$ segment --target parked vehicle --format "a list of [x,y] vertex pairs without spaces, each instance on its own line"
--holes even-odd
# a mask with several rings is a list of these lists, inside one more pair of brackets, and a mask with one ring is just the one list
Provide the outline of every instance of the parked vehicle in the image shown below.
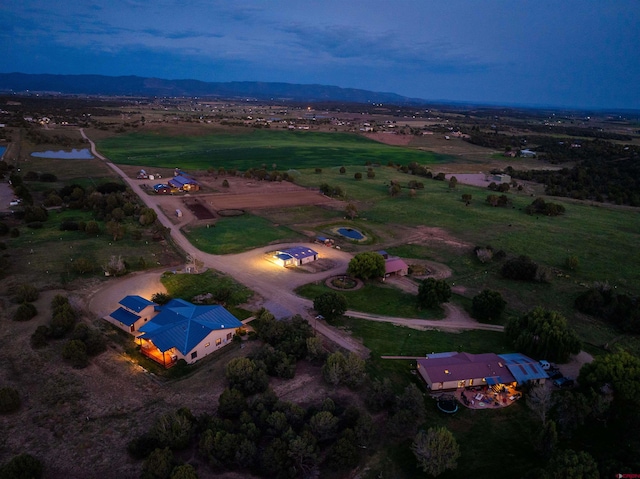
[[539,363],[543,370],[547,371],[548,370],[552,367],[551,366],[549,362],[545,360],[540,360]]
[[563,376],[559,369],[555,368],[551,368],[551,369],[547,371],[548,377],[551,379],[558,379],[562,377],[564,377]]
[[555,380],[554,381],[554,385],[555,385],[560,388],[568,388],[573,387],[575,383],[573,379],[568,378],[564,377],[562,377]]

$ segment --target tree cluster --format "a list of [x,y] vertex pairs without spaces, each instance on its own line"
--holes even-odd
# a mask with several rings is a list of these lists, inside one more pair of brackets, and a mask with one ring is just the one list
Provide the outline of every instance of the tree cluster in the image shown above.
[[551,278],[548,270],[540,266],[529,257],[525,255],[520,255],[520,256],[507,260],[500,269],[501,274],[504,278],[522,281],[529,281],[550,282]]
[[419,307],[424,308],[435,308],[439,306],[443,303],[448,302],[451,296],[451,289],[448,283],[444,280],[437,280],[434,278],[427,278],[420,283],[417,298]]
[[347,310],[347,298],[342,294],[335,291],[328,291],[317,296],[314,300],[313,304],[314,310],[326,320],[331,322],[343,315]]
[[343,189],[339,186],[332,186],[326,183],[322,183],[319,187],[320,192],[325,195],[331,197],[335,197],[340,198],[345,196]]
[[267,373],[271,376],[286,378],[292,378],[295,374],[296,362],[309,356],[308,340],[313,337],[313,330],[307,321],[299,315],[283,320],[276,320],[273,315],[263,308],[256,314],[257,318],[252,323],[257,332],[257,336],[266,343],[258,352],[251,356],[254,361],[265,365]]
[[565,213],[565,207],[562,205],[557,203],[547,202],[542,198],[538,198],[525,208],[525,212],[530,215],[536,215],[538,214],[548,216],[557,216],[561,215]]
[[619,328],[620,330],[634,334],[640,333],[640,301],[638,297],[634,297],[623,293],[616,293],[607,283],[602,284],[597,284],[578,296],[575,300],[574,305],[581,312],[603,319]]
[[321,470],[337,472],[353,468],[359,463],[363,445],[370,444],[373,432],[373,421],[367,413],[353,406],[346,407],[327,398],[321,404],[305,408],[278,399],[270,389],[256,395],[246,396],[237,389],[228,388],[219,396],[218,415],[205,414],[196,418],[186,409],[161,415],[149,431],[129,443],[128,450],[132,456],[144,460],[142,478],[173,479],[177,468],[189,466],[177,460],[176,452],[194,446],[199,457],[205,460],[215,473],[231,470],[249,472],[259,477],[280,478],[317,477]]
[[352,276],[365,280],[384,277],[385,273],[385,261],[382,255],[376,252],[365,252],[356,254],[350,261],[348,265],[347,273]]
[[472,298],[472,316],[480,321],[498,321],[502,315],[507,303],[499,292],[486,289]]
[[505,328],[507,339],[512,342],[516,350],[539,359],[547,359],[551,361],[564,362],[568,361],[570,355],[579,353],[581,347],[581,343],[576,334],[568,325],[567,320],[559,313],[538,307],[521,316],[510,319]]

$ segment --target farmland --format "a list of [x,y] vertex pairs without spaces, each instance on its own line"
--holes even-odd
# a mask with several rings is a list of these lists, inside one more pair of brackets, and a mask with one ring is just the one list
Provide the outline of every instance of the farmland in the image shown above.
[[[391,147],[352,132],[292,131],[249,128],[226,129],[184,122],[172,135],[169,127],[139,126],[139,133],[114,134],[103,130],[87,131],[90,138],[100,138],[98,149],[123,168],[130,177],[140,168],[156,168],[167,176],[177,165],[195,176],[203,186],[201,191],[182,196],[145,196],[163,201],[163,211],[173,211],[187,201],[204,203],[215,212],[215,217],[197,221],[188,213],[170,220],[201,251],[218,255],[234,254],[280,242],[305,242],[319,235],[334,238],[344,254],[383,249],[404,259],[410,265],[439,264],[456,290],[451,300],[459,311],[470,310],[471,298],[484,289],[499,291],[508,303],[502,323],[538,305],[561,311],[586,345],[584,349],[596,356],[607,354],[606,348],[640,352],[639,337],[623,333],[600,320],[576,313],[573,300],[595,281],[606,282],[621,293],[637,294],[640,289],[639,257],[640,231],[637,209],[570,199],[552,199],[566,208],[564,216],[527,215],[524,210],[542,190],[531,182],[505,193],[509,201],[505,208],[487,204],[488,189],[408,174],[402,167],[414,162],[427,167],[432,174],[485,171],[511,162],[489,149],[436,137],[411,135]],[[73,209],[66,206],[51,210],[40,228],[30,228],[11,220],[19,235],[2,238],[12,265],[3,284],[2,299],[12,312],[11,295],[19,283],[31,282],[47,294],[38,303],[40,314],[32,323],[10,323],[2,335],[7,344],[2,355],[11,368],[4,378],[10,384],[19,384],[29,375],[30,405],[14,417],[41,425],[57,406],[41,406],[38,385],[50,370],[64,375],[70,368],[58,360],[63,345],[55,343],[43,352],[27,347],[34,326],[48,323],[48,299],[59,290],[80,301],[109,287],[99,266],[119,254],[133,272],[161,265],[168,270],[179,269],[181,259],[170,241],[157,241],[157,229],[144,229],[137,216],[125,217],[126,233],[118,242],[105,233],[108,217],[98,217],[101,234],[59,230],[63,222],[87,223],[94,218],[91,208]],[[76,469],[85,471],[98,452],[83,455],[83,443],[98,442],[96,432],[109,431],[100,472],[127,455],[121,446],[144,431],[159,415],[182,406],[210,415],[224,386],[224,363],[232,356],[245,356],[259,347],[252,341],[203,361],[179,381],[149,379],[123,360],[132,341],[106,330],[105,323],[87,313],[85,321],[104,330],[110,347],[85,370],[68,374],[88,396],[74,399],[74,411],[87,407],[95,423],[68,422],[80,431],[65,454],[77,461]],[[493,477],[505,454],[518,462],[509,472],[519,477],[541,462],[535,449],[538,424],[523,400],[502,411],[462,411],[452,418],[439,415],[432,400],[425,399],[425,425],[447,425],[461,445],[464,465],[446,477],[466,477],[471,469],[477,477]],[[353,318],[339,318],[334,326],[341,335],[351,335],[372,353],[367,363],[368,381],[390,379],[395,395],[410,384],[425,387],[415,376],[412,361],[381,359],[383,355],[421,356],[431,351],[512,352],[512,346],[499,331],[449,332],[422,330]],[[353,392],[344,387],[330,388],[321,379],[320,365],[302,360],[294,379],[270,378],[270,385],[282,399],[314,406],[329,396],[339,405],[364,403],[369,384]],[[17,165],[25,171],[55,172],[58,180],[52,184],[34,181],[27,185],[38,200],[61,186],[77,184],[89,190],[107,181],[122,181],[101,161],[21,159]],[[388,283],[370,282],[357,291],[345,292],[350,309],[376,314],[440,320],[445,312],[439,308],[418,310],[414,295],[397,289]],[[409,439],[390,439],[372,455],[362,459],[368,469],[362,477],[418,477]],[[524,254],[552,272],[549,283],[513,281],[500,276],[501,259],[481,263],[473,253],[474,246],[489,246],[510,258]],[[169,274],[171,293],[188,299],[222,277],[212,270],[198,277]],[[58,458],[43,445],[23,436],[14,422],[8,450],[27,446],[63,471],[63,454]],[[125,404],[137,408],[136,424],[128,424],[129,411],[100,400],[103,382],[115,390],[126,389]],[[289,172],[294,183],[258,180],[243,175],[249,169]],[[349,226],[365,232],[369,241],[361,245],[332,235],[336,226]],[[310,299],[329,290],[322,281],[312,281],[298,289],[300,295]],[[270,278],[266,272],[249,271],[251,262],[239,264],[237,278]],[[266,298],[255,298],[235,311],[248,317]],[[24,349],[33,364],[54,363],[51,367],[19,369]],[[77,272],[71,265],[81,257],[96,267],[89,273]],[[321,183],[340,188],[341,194],[331,198],[318,193]],[[212,477],[206,463],[196,458],[199,477]],[[133,476],[141,464],[131,460],[120,468]],[[301,269],[291,274],[300,285],[312,275]],[[61,434],[66,422],[62,418],[45,433]],[[358,214],[352,219],[344,213],[348,202],[354,205]],[[564,261],[574,255],[580,265],[569,271]],[[217,213],[228,208],[242,214],[226,217]],[[390,184],[401,185],[398,194],[390,195]],[[289,274],[269,263],[278,276]],[[225,256],[220,263],[235,261],[239,259]],[[283,298],[274,290],[273,304]],[[252,292],[241,288],[244,301]],[[140,182],[129,184],[136,193]],[[578,449],[584,445],[574,437]]]
[[152,134],[132,134],[104,139],[98,143],[99,149],[115,163],[140,166],[179,167],[186,170],[204,170],[223,167],[244,170],[250,168],[275,167],[281,171],[296,169],[350,165],[363,165],[367,162],[385,164],[392,162],[408,163],[413,161],[423,164],[446,162],[446,156],[432,153],[385,145],[356,135],[309,132],[299,132],[255,130],[235,134],[220,133],[197,136],[171,136]]

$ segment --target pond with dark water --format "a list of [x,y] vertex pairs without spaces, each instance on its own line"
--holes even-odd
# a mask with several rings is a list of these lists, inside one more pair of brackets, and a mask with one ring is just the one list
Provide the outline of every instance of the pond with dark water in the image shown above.
[[58,159],[94,159],[94,157],[91,153],[89,149],[85,148],[86,149],[73,149],[70,151],[61,150],[57,151],[50,150],[42,152],[35,152],[30,155],[33,157],[41,158]]

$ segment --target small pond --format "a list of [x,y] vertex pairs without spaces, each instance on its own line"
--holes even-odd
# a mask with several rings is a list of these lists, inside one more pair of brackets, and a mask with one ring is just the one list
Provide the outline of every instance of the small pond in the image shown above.
[[343,236],[353,240],[359,241],[365,238],[365,235],[364,235],[359,231],[355,229],[351,228],[347,228],[343,227],[344,228],[339,228],[337,229],[337,233]]
[[61,150],[55,151],[50,150],[42,152],[35,152],[30,155],[33,157],[41,158],[60,159],[94,159],[94,157],[89,150],[90,149],[84,148],[86,149],[74,149],[70,151]]
[[8,147],[2,146],[0,146],[0,158],[2,158],[7,148]]

